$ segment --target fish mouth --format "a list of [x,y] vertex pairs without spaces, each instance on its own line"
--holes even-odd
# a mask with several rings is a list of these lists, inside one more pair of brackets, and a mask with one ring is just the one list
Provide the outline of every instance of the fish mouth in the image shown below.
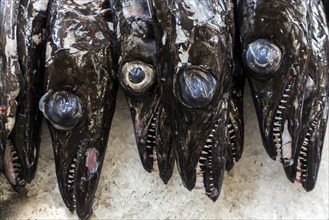
[[288,103],[292,89],[292,84],[288,84],[284,90],[284,91],[277,108],[274,114],[274,117],[272,127],[272,146],[274,146],[275,155],[275,159],[280,161],[284,166],[288,166],[293,165],[294,161],[292,153],[292,138],[288,130],[288,120],[284,120],[284,115],[286,114],[287,108]]
[[4,173],[10,183],[12,187],[16,192],[20,192],[22,188],[26,185],[26,183],[25,179],[22,174],[23,170],[22,163],[17,150],[14,146],[12,142],[8,139],[7,145],[4,152],[3,161]]
[[328,102],[324,100],[324,103],[318,101],[314,101],[319,103],[312,107],[314,108],[311,110],[316,114],[313,114],[308,122],[308,125],[304,126],[304,128],[298,144],[297,152],[295,156],[295,161],[293,165],[289,167],[285,167],[285,171],[288,178],[291,182],[295,182],[301,184],[306,191],[310,191],[314,189],[316,182],[318,171],[320,166],[322,150],[324,141],[326,126],[327,128],[327,114],[329,106]]
[[154,111],[150,117],[149,115],[148,123],[142,131],[141,133],[138,132],[139,128],[144,126],[142,121],[140,122],[136,119],[140,117],[138,115],[134,121],[135,133],[137,145],[142,163],[145,170],[149,172],[159,172],[159,176],[165,184],[167,184],[172,175],[174,166],[174,149],[172,141],[171,131],[169,128],[169,124],[167,116],[160,102],[157,102]]
[[[70,163],[64,165],[63,161],[61,162],[62,164],[61,168],[57,169],[57,175],[59,186],[64,202],[71,212],[77,211],[76,212],[80,219],[87,219],[92,212],[92,206],[93,200],[97,187],[99,180],[101,169],[102,164],[99,153],[95,147],[87,148],[84,146],[79,146],[78,149],[73,157],[71,157]],[[58,168],[58,164],[56,167]]]
[[295,180],[297,183],[301,183],[303,185],[305,184],[308,177],[308,164],[310,160],[308,157],[311,139],[315,136],[313,135],[317,124],[317,120],[314,120],[309,127],[307,132],[303,140],[303,142],[300,148],[300,149],[297,160],[296,175]]
[[243,130],[243,126],[244,126],[242,117],[242,112],[240,111],[231,110],[229,114],[228,131],[228,140],[226,162],[226,170],[228,171],[232,170],[233,167],[235,163],[239,161],[242,155],[243,147],[243,141],[244,137]]
[[[226,101],[222,101],[218,104],[219,110],[214,117],[208,129],[207,136],[204,136],[204,129],[200,129],[200,125],[197,127],[183,128],[181,129],[186,129],[186,138],[178,139],[176,148],[177,164],[180,175],[184,185],[188,190],[197,189],[203,189],[208,197],[215,202],[220,195],[222,185],[226,166],[227,148],[229,144],[228,131],[227,127],[228,123],[227,112],[227,105]],[[184,145],[179,146],[180,143]]]
[[209,135],[206,140],[206,142],[202,149],[200,157],[198,162],[197,169],[197,178],[201,177],[206,194],[211,200],[215,202],[219,196],[220,194],[220,188],[222,180],[219,183],[219,177],[216,172],[217,168],[217,162],[216,158],[217,156],[215,146],[216,145],[215,141],[216,131],[218,127],[218,120],[214,125]]

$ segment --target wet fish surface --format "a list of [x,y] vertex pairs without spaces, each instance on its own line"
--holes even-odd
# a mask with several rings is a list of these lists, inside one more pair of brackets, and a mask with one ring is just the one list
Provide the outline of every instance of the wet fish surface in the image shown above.
[[39,106],[48,122],[52,140],[55,158],[57,179],[63,200],[71,212],[75,211],[80,219],[85,219],[91,214],[93,201],[100,177],[113,115],[115,108],[117,88],[116,71],[117,56],[115,48],[116,42],[113,26],[112,4],[103,5],[101,1],[68,1],[52,1],[49,10],[49,25],[48,29],[49,37],[47,42],[45,71],[46,75],[46,92],[40,101]]
[[229,144],[228,131],[228,104],[230,99],[231,79],[233,68],[232,60],[233,56],[234,31],[233,6],[231,1],[185,1],[153,1],[156,9],[157,45],[159,49],[158,64],[157,68],[162,95],[161,100],[171,122],[171,126],[176,144],[176,157],[178,169],[185,187],[191,191],[195,186],[197,175],[201,176],[206,193],[214,202],[219,196],[226,164],[226,151]]
[[119,33],[120,47],[120,57],[118,79],[125,93],[131,112],[137,145],[141,160],[145,170],[149,172],[159,170],[159,174],[164,183],[167,183],[172,175],[174,166],[174,150],[171,131],[169,124],[169,120],[160,100],[160,88],[157,75],[158,75],[156,68],[158,51],[156,47],[156,37],[154,34],[154,24],[151,0],[123,0],[118,1],[117,12]]

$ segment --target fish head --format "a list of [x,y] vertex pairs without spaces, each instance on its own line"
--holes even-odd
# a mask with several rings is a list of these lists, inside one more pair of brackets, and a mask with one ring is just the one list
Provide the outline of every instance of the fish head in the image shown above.
[[[195,187],[197,176],[201,176],[207,194],[214,202],[219,196],[225,168],[226,149],[229,142],[227,134],[228,120],[228,104],[230,97],[232,62],[233,30],[228,21],[232,22],[233,17],[231,9],[226,10],[213,3],[213,5],[201,1],[180,1],[175,4],[170,4],[170,2],[154,1],[156,10],[156,32],[158,40],[157,45],[159,49],[158,62],[158,70],[161,89],[161,101],[170,120],[175,143],[175,153],[178,169],[185,187],[190,190]],[[228,25],[224,27],[215,19],[217,16],[223,18],[223,22]],[[225,36],[221,35],[221,31],[226,32]],[[192,15],[200,15],[200,17]]]
[[[290,3],[283,3],[277,4],[273,2],[265,2],[261,4],[257,4],[256,11],[257,16],[249,15],[253,18],[251,23],[247,18],[242,23],[241,30],[243,55],[242,55],[252,94],[260,127],[261,134],[264,146],[271,158],[281,161],[284,166],[288,166],[293,164],[300,132],[301,126],[302,109],[306,75],[306,70],[309,60],[309,49],[307,35],[307,20],[306,16],[299,16],[301,12],[293,11],[297,6],[290,6]],[[301,3],[300,8],[306,10],[307,6]],[[268,8],[273,8],[272,12],[268,14]],[[247,6],[247,10],[252,10],[251,6]],[[289,16],[294,13],[294,16]]]
[[122,2],[118,2],[119,20],[118,25],[120,28],[120,53],[121,60],[119,64],[118,79],[123,89],[130,108],[133,123],[136,141],[141,161],[145,170],[149,172],[159,170],[159,174],[162,180],[167,183],[172,174],[173,168],[173,151],[171,134],[167,116],[160,101],[160,89],[158,79],[158,74],[156,69],[157,63],[157,58],[156,37],[154,34],[154,24],[152,16],[152,9],[148,0],[132,1],[129,4],[122,4]]
[[286,175],[291,182],[296,182],[302,184],[303,188],[307,191],[314,189],[316,182],[320,165],[325,136],[329,132],[326,132],[329,108],[329,38],[328,29],[326,23],[326,19],[323,10],[322,5],[318,3],[312,2],[311,6],[312,17],[310,18],[310,22],[312,45],[309,64],[307,70],[307,78],[303,100],[303,110],[301,124],[301,130],[296,152],[294,159],[294,163],[290,166],[285,168]]
[[[93,201],[100,177],[116,102],[117,84],[115,65],[116,61],[116,56],[114,51],[115,39],[113,32],[108,29],[108,25],[102,16],[98,16],[98,9],[92,4],[85,8],[77,4],[63,7],[56,3],[53,7],[51,35],[47,44],[46,71],[46,92],[40,100],[39,107],[47,121],[50,130],[53,146],[58,184],[63,200],[71,212],[75,211],[80,219],[85,219],[91,214]],[[85,13],[84,17],[80,13]]]

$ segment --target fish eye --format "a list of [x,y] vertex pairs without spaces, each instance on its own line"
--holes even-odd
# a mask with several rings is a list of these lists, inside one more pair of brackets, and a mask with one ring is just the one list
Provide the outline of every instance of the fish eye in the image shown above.
[[273,73],[278,70],[281,64],[282,56],[282,52],[278,46],[271,42],[265,39],[259,39],[249,44],[245,53],[245,59],[246,63],[250,70],[251,70],[256,73],[263,75],[265,75]]
[[156,74],[154,69],[151,65],[144,63],[140,61],[131,61],[133,62],[128,62],[124,64],[120,71],[118,76],[121,86],[128,92],[135,94],[143,94],[153,87],[155,83],[156,79]]
[[217,82],[213,75],[206,69],[204,68],[194,66],[192,67],[188,67],[184,69],[178,77],[178,85],[177,85],[179,97],[181,102],[188,107],[194,109],[202,108],[208,106],[212,100],[215,94],[216,86]]
[[70,91],[57,91],[51,94],[47,93],[40,99],[39,104],[39,108],[43,113],[46,119],[51,123],[54,128],[61,130],[70,130],[74,128],[81,120],[83,115],[83,110],[82,103],[81,99]]

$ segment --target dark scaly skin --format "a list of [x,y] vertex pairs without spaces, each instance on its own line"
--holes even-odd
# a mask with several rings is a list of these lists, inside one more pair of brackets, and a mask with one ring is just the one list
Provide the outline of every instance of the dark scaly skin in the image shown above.
[[285,167],[285,169],[287,176],[291,181],[301,183],[304,189],[308,191],[312,190],[315,186],[321,159],[321,156],[327,124],[329,108],[329,38],[327,25],[322,6],[317,0],[311,0],[309,11],[310,16],[310,40],[312,48],[311,47],[310,62],[308,68],[306,92],[304,98],[302,125],[302,129],[297,148],[297,153],[295,154],[293,166]]
[[8,138],[12,130],[15,123],[15,119],[17,112],[17,99],[22,85],[22,75],[19,62],[17,34],[18,24],[17,22],[19,9],[19,1],[4,0],[0,2],[0,158],[1,168],[12,186],[17,192],[25,185],[25,181],[21,176],[21,175],[14,166],[12,162],[16,155],[11,152],[13,148],[10,141]]
[[[161,100],[170,120],[176,143],[176,156],[178,168],[185,187],[190,190],[194,189],[197,173],[197,167],[201,167],[198,175],[202,175],[206,194],[214,201],[219,197],[226,164],[226,149],[229,143],[228,130],[229,121],[228,116],[228,108],[230,96],[233,50],[234,28],[233,9],[230,1],[185,1],[190,4],[195,3],[195,7],[191,5],[190,13],[183,1],[169,1],[155,0],[154,4],[156,11],[157,44],[159,51],[157,67],[162,94]],[[183,71],[187,71],[186,84],[178,83],[179,79],[184,80]],[[189,99],[196,89],[198,98]],[[197,16],[193,17],[193,10],[200,10]],[[184,93],[183,89],[191,89]],[[212,146],[206,149],[205,145]],[[190,79],[191,86],[188,85]],[[206,150],[206,154],[201,152]],[[215,80],[214,84],[210,85]]]
[[[301,129],[301,121],[304,91],[306,82],[307,66],[309,59],[309,44],[307,36],[308,32],[307,16],[308,2],[304,0],[295,2],[285,1],[248,0],[244,1],[239,1],[238,6],[240,22],[240,33],[242,41],[243,57],[259,122],[262,139],[267,152],[272,159],[279,159],[285,166],[293,165]],[[276,45],[282,51],[282,59],[276,70],[266,74],[260,74],[249,68],[250,62],[246,62],[246,57],[248,45],[260,39],[264,39]],[[278,140],[276,144],[274,140]]]
[[[119,65],[119,80],[125,93],[131,112],[134,128],[137,146],[144,169],[149,172],[156,169],[153,161],[157,161],[160,177],[166,184],[172,175],[174,164],[174,149],[172,145],[172,137],[169,125],[168,119],[160,101],[160,94],[156,71],[156,58],[157,54],[156,41],[154,33],[154,24],[152,14],[151,4],[149,0],[136,1],[134,0],[119,0],[117,7],[118,25],[120,29],[120,49],[121,55]],[[132,62],[142,66],[146,65],[150,68],[151,76],[144,76],[142,82],[134,83],[130,80],[137,78],[129,79],[128,71],[124,71],[124,66],[132,66]],[[137,83],[144,83],[146,87],[142,88]],[[145,82],[153,77],[147,84]],[[137,87],[134,90],[133,86]]]
[[44,36],[46,21],[47,0],[21,0],[18,18],[18,29],[17,33],[19,61],[22,75],[22,85],[19,95],[16,99],[18,103],[15,124],[9,138],[19,158],[20,170],[20,177],[30,183],[33,178],[34,178],[37,166],[39,152],[42,115],[38,108],[38,102],[42,94],[43,85],[44,55]]
[[113,26],[112,20],[107,22],[104,18],[110,18],[114,16],[104,16],[111,13],[111,9],[101,10],[101,2],[93,1],[80,5],[69,0],[53,1],[49,11],[49,39],[47,43],[46,70],[46,93],[40,101],[40,108],[47,119],[51,134],[55,156],[56,172],[60,191],[66,205],[71,212],[76,211],[79,218],[85,219],[91,214],[93,201],[99,180],[106,149],[112,119],[115,108],[117,86],[115,66],[117,59],[114,53],[115,37],[113,31],[108,27]]

